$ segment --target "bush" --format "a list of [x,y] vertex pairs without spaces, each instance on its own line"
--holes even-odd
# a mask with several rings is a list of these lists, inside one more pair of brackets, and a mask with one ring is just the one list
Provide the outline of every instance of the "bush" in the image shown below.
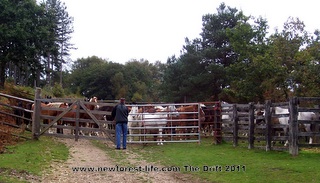
[[52,87],[53,96],[56,97],[63,97],[64,95],[64,91],[61,85],[57,83],[55,83],[53,89]]

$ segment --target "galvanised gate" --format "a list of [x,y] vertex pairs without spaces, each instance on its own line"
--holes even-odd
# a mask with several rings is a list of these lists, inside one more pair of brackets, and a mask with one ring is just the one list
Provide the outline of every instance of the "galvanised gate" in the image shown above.
[[127,105],[130,109],[128,127],[129,132],[128,137],[128,143],[156,143],[161,144],[164,142],[200,142],[200,115],[199,111],[201,110],[199,103],[168,104],[147,104]]

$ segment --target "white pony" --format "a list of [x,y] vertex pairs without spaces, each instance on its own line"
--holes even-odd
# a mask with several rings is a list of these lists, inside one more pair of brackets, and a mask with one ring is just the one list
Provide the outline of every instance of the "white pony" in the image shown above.
[[[221,104],[222,113],[223,113],[221,117],[222,122],[222,126],[223,128],[227,127],[231,127],[230,123],[229,125],[228,122],[230,122],[232,119],[233,112],[232,110],[233,106],[232,104],[228,104],[227,102],[222,101]],[[226,121],[227,123],[225,123]]]
[[[288,135],[288,131],[289,125],[288,127],[289,116],[286,116],[282,117],[278,117],[279,123],[279,124],[284,125],[286,126],[283,129],[285,137],[286,136]],[[279,107],[275,107],[275,114],[289,114],[289,110],[285,108]],[[285,146],[286,146],[290,143],[289,142],[287,139],[284,145]]]
[[[298,116],[298,120],[314,120],[316,116],[314,112],[299,112]],[[285,117],[279,117],[279,123],[283,125],[287,125],[283,129],[286,136],[288,134],[289,122],[289,117],[287,116]],[[279,107],[275,107],[275,114],[289,114],[289,110],[288,109]],[[309,124],[304,124],[305,129],[307,132],[311,132],[311,125]],[[309,144],[312,144],[314,138],[310,137],[309,142]],[[287,139],[284,146],[287,146],[289,143]]]
[[[93,103],[98,103],[98,99],[97,97],[93,97],[88,101],[92,104],[86,104],[86,107],[90,110],[97,110],[99,109],[99,105]],[[87,123],[86,126],[89,126],[91,128],[99,128],[98,124],[94,123]],[[95,135],[93,136],[99,136],[99,132],[97,131],[91,131],[89,132],[89,136]],[[81,133],[83,133],[82,130]],[[90,118],[92,117],[87,117]]]
[[[178,117],[179,115],[178,111],[174,105],[170,105],[160,110],[162,111],[152,113],[146,112],[138,113],[138,115],[135,115],[137,111],[137,108],[134,108],[130,111],[132,118],[136,120],[136,126],[140,126],[139,127],[143,126],[146,128],[144,129],[153,130],[155,129],[159,131],[158,132],[157,144],[159,145],[163,145],[162,135],[163,129],[167,124],[168,119],[171,117]],[[128,127],[129,126],[133,126],[134,120],[131,120],[132,123],[129,125],[129,121],[128,123]],[[129,130],[130,135],[133,132]]]
[[[141,119],[140,121],[138,118],[138,114],[139,116],[138,112],[139,110],[138,106],[132,106],[130,113],[129,111],[128,120],[128,124],[129,138],[129,142],[132,142],[132,137],[133,131],[132,127],[141,127],[142,125]],[[141,136],[139,136],[139,140],[141,141]]]
[[143,113],[143,115],[141,115],[144,125],[144,126],[149,127],[154,129],[158,129],[158,132],[157,145],[163,145],[163,138],[162,134],[163,132],[163,128],[161,127],[165,127],[167,124],[168,118],[173,117],[178,117],[179,115],[179,114],[175,106],[173,105],[172,105],[165,107],[163,111],[152,113]]
[[[308,121],[316,119],[316,114],[313,112],[299,112],[298,119],[299,120],[310,120]],[[311,124],[304,124],[304,125],[306,132],[312,132],[311,128]],[[309,144],[312,144],[313,142],[313,137],[310,136],[309,140]]]

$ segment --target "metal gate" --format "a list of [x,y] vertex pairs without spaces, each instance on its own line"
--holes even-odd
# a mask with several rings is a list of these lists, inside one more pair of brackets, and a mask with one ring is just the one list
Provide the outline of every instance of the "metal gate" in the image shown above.
[[[200,119],[199,112],[200,108],[199,103],[168,104],[158,103],[160,104],[147,104],[127,105],[132,110],[129,114],[128,131],[129,129],[128,139],[128,143],[156,143],[161,144],[164,142],[200,142]],[[138,108],[138,113],[133,111]],[[193,110],[184,110],[188,108]]]

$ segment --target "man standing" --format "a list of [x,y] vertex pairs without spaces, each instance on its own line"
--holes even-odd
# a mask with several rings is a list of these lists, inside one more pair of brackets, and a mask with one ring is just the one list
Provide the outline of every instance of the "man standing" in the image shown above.
[[126,99],[122,98],[120,99],[120,103],[116,105],[113,109],[112,113],[112,117],[116,122],[116,149],[120,150],[121,144],[121,133],[123,137],[122,140],[122,145],[123,149],[126,149],[127,135],[128,112],[129,113],[127,106],[125,104],[125,100]]

